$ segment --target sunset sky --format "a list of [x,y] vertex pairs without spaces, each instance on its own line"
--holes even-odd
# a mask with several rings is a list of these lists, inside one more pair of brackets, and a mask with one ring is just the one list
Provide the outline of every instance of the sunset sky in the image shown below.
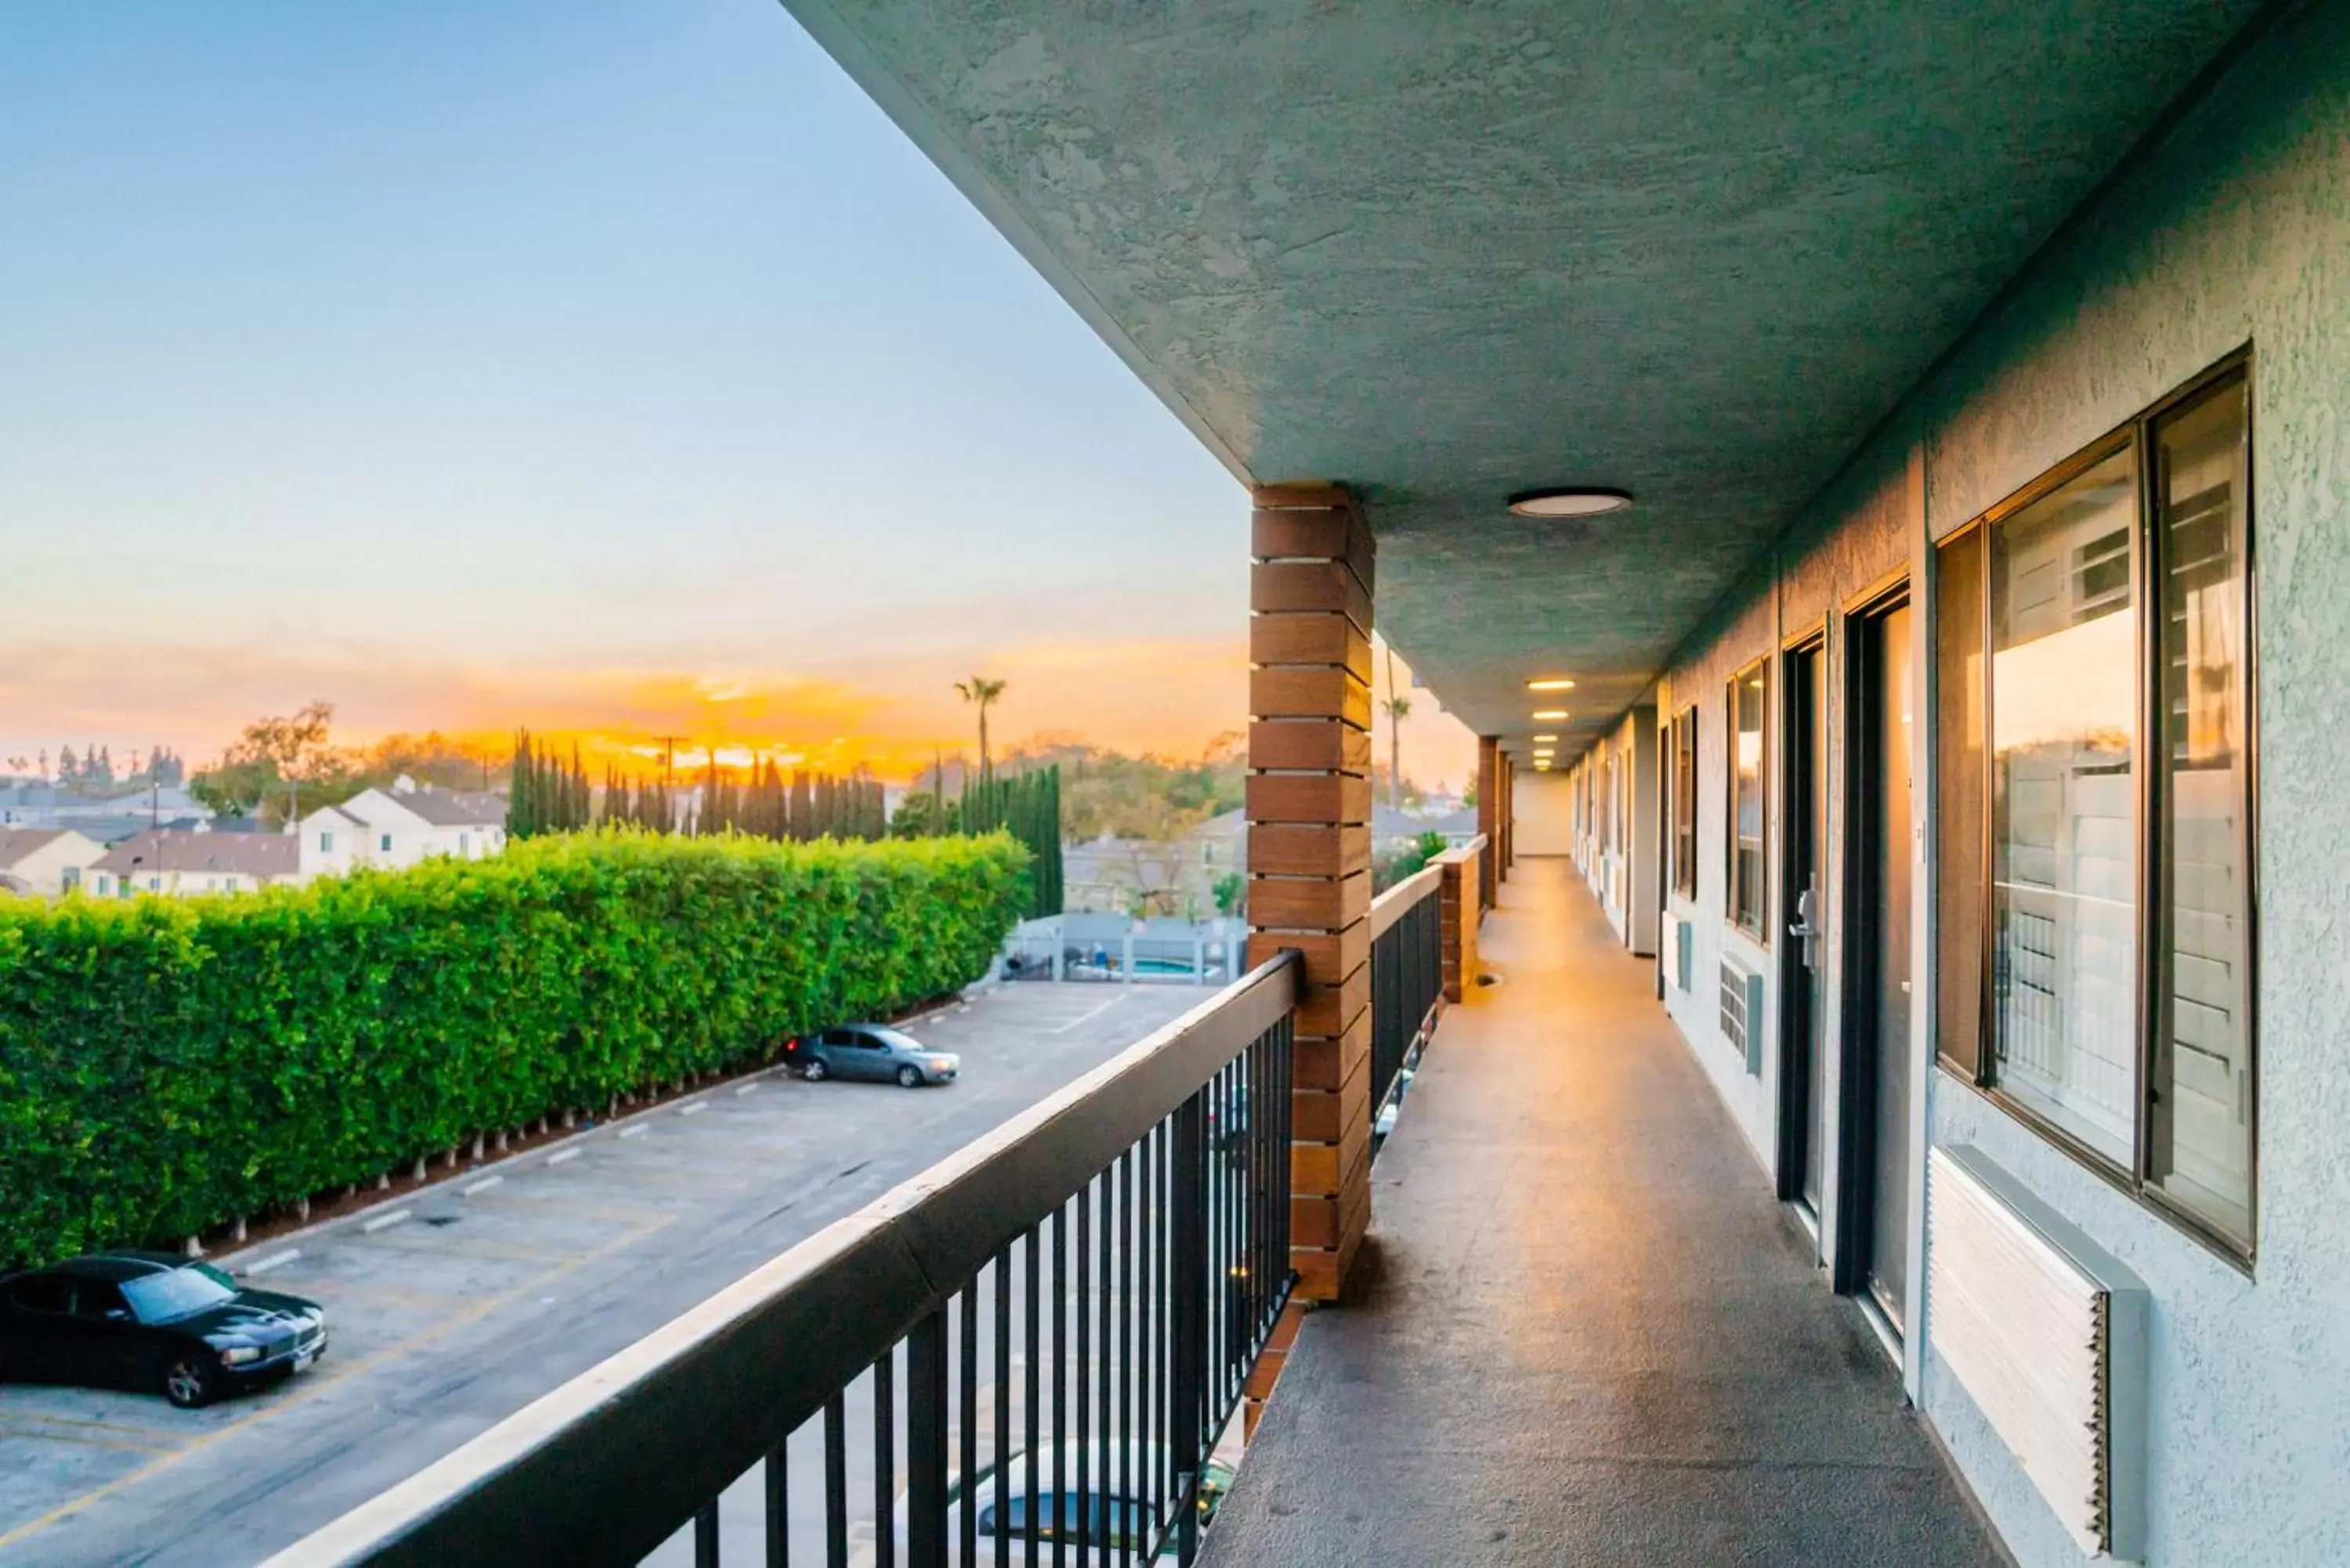
[[[86,3],[0,8],[0,761],[67,743],[212,755],[249,718],[332,700],[343,741],[401,730],[580,732],[621,742],[667,732],[872,764],[899,777],[972,732],[951,681],[978,672],[1011,681],[993,724],[1003,742],[1052,730],[1123,749],[1191,753],[1244,722],[1246,509],[1243,492],[771,0],[395,5]],[[1464,783],[1474,743],[1422,693],[1404,732],[1409,775]]]

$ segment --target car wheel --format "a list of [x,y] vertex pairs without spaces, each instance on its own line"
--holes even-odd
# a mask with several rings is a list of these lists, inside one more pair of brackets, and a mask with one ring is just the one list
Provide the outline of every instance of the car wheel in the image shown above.
[[896,1077],[899,1085],[910,1089],[922,1086],[922,1076],[918,1069],[910,1065],[905,1065],[899,1068]]
[[824,1080],[828,1075],[828,1070],[822,1059],[811,1059],[803,1069],[803,1076],[808,1081],[815,1082]]
[[208,1353],[187,1351],[175,1355],[167,1366],[162,1383],[162,1390],[168,1401],[176,1407],[191,1409],[208,1404],[215,1395],[218,1380],[217,1364]]

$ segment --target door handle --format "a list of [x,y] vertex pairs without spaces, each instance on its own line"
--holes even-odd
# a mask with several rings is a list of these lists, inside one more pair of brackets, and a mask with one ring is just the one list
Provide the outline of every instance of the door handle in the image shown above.
[[1817,893],[1814,888],[1807,888],[1797,896],[1796,919],[1788,928],[1788,934],[1803,942],[1802,961],[1805,969],[1816,972],[1819,969],[1817,941],[1825,934],[1814,919],[1818,911]]

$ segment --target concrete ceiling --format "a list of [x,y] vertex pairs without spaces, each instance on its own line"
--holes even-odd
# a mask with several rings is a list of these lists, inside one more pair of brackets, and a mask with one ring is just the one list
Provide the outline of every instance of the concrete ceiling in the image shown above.
[[[2251,0],[1842,0],[1780,5],[1597,0],[784,0],[791,10],[1241,479],[1340,479],[1365,495],[1379,543],[1379,623],[1445,704],[1481,733],[1565,731],[1565,755],[1640,696],[1674,648],[1923,371],[2257,7]],[[1610,520],[1546,524],[1508,515],[1503,497],[1532,485],[1581,483],[1628,488],[1638,504]],[[1569,724],[1533,724],[1529,676],[1573,676]]]

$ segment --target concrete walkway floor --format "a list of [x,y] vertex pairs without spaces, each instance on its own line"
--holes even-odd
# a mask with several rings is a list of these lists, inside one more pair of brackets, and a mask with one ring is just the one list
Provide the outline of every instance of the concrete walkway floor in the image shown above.
[[1483,929],[1483,967],[1504,980],[1447,1012],[1393,1137],[1375,1166],[1373,1220],[1351,1305],[1310,1314],[1202,1556],[1212,1568],[1356,1564],[1981,1565],[2005,1562],[1903,1397],[1893,1366],[1852,1303],[1834,1298],[1805,1240],[1773,1199],[1762,1169],[1654,997],[1651,965],[1625,954],[1565,861],[1521,861]]

